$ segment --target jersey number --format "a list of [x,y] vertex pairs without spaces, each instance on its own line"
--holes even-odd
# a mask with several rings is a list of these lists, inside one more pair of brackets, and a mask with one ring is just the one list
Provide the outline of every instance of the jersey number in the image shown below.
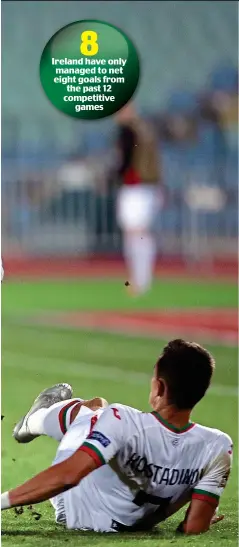
[[170,502],[172,498],[172,497],[167,498],[163,498],[149,494],[148,494],[142,490],[140,490],[136,495],[133,501],[133,503],[140,507],[147,503],[149,503],[155,505],[162,507],[160,508],[167,506]]

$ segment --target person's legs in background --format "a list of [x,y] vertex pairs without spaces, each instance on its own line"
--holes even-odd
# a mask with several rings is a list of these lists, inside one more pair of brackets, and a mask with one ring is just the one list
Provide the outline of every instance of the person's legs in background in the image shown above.
[[118,205],[118,220],[123,233],[123,252],[126,266],[128,270],[130,286],[129,289],[135,295],[144,293],[149,290],[152,284],[156,257],[157,249],[156,237],[151,228],[155,213],[156,206],[154,190],[146,185],[141,185],[136,187],[125,187],[120,190]]
[[152,284],[156,253],[156,242],[153,234],[145,231],[128,230],[123,232],[124,257],[129,274],[130,288],[134,295],[141,294],[149,290]]

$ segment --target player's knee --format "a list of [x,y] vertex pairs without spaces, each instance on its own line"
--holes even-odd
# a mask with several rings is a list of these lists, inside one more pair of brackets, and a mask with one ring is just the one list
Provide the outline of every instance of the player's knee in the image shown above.
[[96,407],[97,405],[100,408],[104,408],[108,407],[109,403],[105,399],[100,397],[97,397],[93,400]]

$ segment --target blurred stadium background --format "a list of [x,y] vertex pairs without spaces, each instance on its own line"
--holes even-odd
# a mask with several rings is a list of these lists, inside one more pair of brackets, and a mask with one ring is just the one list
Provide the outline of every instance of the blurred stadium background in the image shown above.
[[[40,439],[39,445],[45,448],[37,456],[34,447],[26,450],[15,446],[11,437],[11,427],[41,388],[62,380],[71,382],[78,395],[89,397],[97,395],[147,409],[148,380],[152,367],[165,340],[174,336],[184,336],[206,344],[218,360],[214,386],[194,417],[207,425],[223,428],[237,441],[237,376],[237,168],[237,1],[118,2],[54,2],[2,1],[2,252],[6,274],[2,289],[2,367],[3,389],[2,395],[3,431],[3,481],[6,488],[33,473],[49,463],[55,448]],[[80,122],[61,115],[46,99],[39,80],[39,60],[45,44],[57,30],[68,23],[87,18],[104,20],[122,28],[133,40],[141,56],[142,74],[135,101],[139,112],[153,123],[158,136],[158,147],[163,167],[163,178],[167,199],[158,219],[158,263],[154,287],[140,299],[130,299],[124,289],[125,273],[121,253],[121,237],[115,218],[115,187],[108,182],[108,171],[114,157],[115,124],[113,118],[97,122]],[[236,468],[223,503],[228,517],[223,525],[226,536],[233,539],[236,527],[237,472]],[[14,516],[4,514],[3,523],[9,544],[17,545],[22,537],[10,537]],[[35,524],[23,518],[19,526],[22,532]],[[21,397],[12,396],[21,386]],[[44,516],[50,519],[50,511],[47,505]],[[17,464],[12,464],[12,454],[17,455]],[[35,535],[28,545],[38,544]]]
[[114,2],[38,2],[10,1],[2,3],[2,243],[4,254],[57,255],[86,255],[94,253],[119,253],[121,242],[115,219],[114,187],[107,188],[107,171],[114,155],[113,149],[115,125],[112,119],[88,123],[65,117],[55,110],[45,96],[39,81],[39,60],[46,42],[61,27],[74,20],[97,17],[122,27],[132,38],[140,54],[142,66],[141,82],[135,100],[140,113],[153,120],[158,136],[158,145],[163,164],[163,179],[167,192],[167,204],[159,218],[159,249],[162,256],[179,256],[198,258],[202,255],[235,258],[237,244],[237,3],[232,1],[216,2]]

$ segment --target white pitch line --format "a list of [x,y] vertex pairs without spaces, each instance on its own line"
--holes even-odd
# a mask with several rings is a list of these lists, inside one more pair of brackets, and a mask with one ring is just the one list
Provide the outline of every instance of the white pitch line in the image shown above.
[[[109,367],[96,364],[73,360],[67,361],[57,358],[49,358],[33,356],[29,356],[28,354],[10,351],[2,351],[2,369],[4,372],[4,356],[8,357],[10,360],[7,365],[7,367],[15,367],[18,358],[24,359],[24,363],[21,363],[21,369],[27,372],[31,372],[35,368],[40,372],[45,365],[44,373],[49,369],[50,373],[59,373],[62,375],[61,369],[72,376],[90,379],[89,378],[103,380],[101,379],[109,380],[115,383],[124,384],[147,386],[149,383],[151,376],[143,372],[139,372],[126,369],[122,369],[115,367]],[[225,386],[218,384],[213,384],[208,392],[208,395],[223,397],[238,397],[238,389],[234,386]],[[68,379],[60,378],[59,381],[65,381]]]

